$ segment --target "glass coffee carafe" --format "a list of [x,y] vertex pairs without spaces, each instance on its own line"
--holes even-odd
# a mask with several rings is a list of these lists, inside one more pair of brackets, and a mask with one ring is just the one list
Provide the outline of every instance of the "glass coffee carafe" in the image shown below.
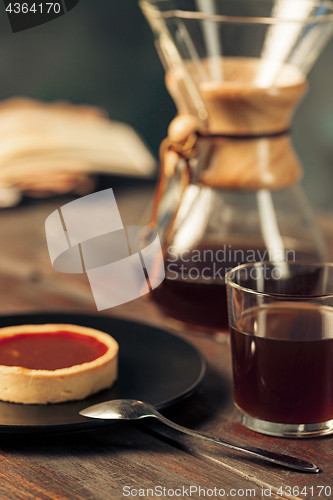
[[227,270],[239,264],[260,261],[278,262],[282,272],[288,272],[287,262],[299,260],[323,261],[326,256],[325,245],[311,210],[299,184],[303,170],[291,145],[290,132],[292,113],[307,89],[306,75],[331,35],[333,28],[333,3],[323,1],[289,0],[141,0],[140,5],[155,35],[157,49],[166,72],[166,85],[178,109],[178,115],[170,125],[167,139],[162,143],[160,175],[155,197],[151,223],[158,231],[164,251],[166,279],[152,294],[152,298],[162,311],[181,326],[189,326],[206,332],[219,333],[227,329],[227,306],[224,276]]

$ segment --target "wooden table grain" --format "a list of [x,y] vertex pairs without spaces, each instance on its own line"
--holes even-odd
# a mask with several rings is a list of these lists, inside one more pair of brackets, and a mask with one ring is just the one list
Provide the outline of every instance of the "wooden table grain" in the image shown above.
[[[17,500],[101,500],[127,498],[257,498],[314,499],[333,498],[332,437],[297,440],[268,437],[248,430],[238,423],[232,397],[231,357],[229,343],[219,343],[210,337],[183,330],[179,335],[195,344],[207,358],[208,364],[207,376],[195,394],[165,410],[164,415],[180,424],[214,436],[224,437],[239,444],[256,446],[301,457],[317,464],[323,471],[316,475],[289,470],[207,443],[194,440],[156,422],[134,423],[114,422],[105,428],[57,435],[35,434],[24,435],[4,433],[0,435],[0,499]],[[31,312],[60,311],[97,313],[86,275],[60,274],[52,269],[48,255],[44,226],[46,217],[70,199],[64,198],[31,202],[17,208],[4,210],[0,214],[0,315]],[[152,186],[141,184],[116,183],[115,192],[124,225],[138,225],[152,194]],[[142,298],[111,309],[101,314],[134,320],[168,329],[166,321],[150,301]],[[333,260],[333,218],[329,215],[321,215],[320,222],[327,237]]]

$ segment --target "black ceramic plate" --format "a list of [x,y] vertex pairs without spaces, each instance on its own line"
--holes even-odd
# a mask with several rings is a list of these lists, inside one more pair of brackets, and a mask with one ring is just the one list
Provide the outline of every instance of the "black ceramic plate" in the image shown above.
[[96,328],[112,335],[119,344],[119,365],[118,380],[115,386],[98,394],[76,402],[62,403],[46,405],[24,405],[12,403],[0,402],[0,432],[48,432],[87,429],[105,425],[105,422],[80,416],[79,411],[93,404],[114,399],[130,398],[145,401],[161,409],[191,394],[201,381],[205,373],[206,363],[200,352],[192,345],[180,338],[165,331],[141,324],[100,316],[73,314],[42,314],[7,316],[0,317],[0,327],[25,324],[64,323]]

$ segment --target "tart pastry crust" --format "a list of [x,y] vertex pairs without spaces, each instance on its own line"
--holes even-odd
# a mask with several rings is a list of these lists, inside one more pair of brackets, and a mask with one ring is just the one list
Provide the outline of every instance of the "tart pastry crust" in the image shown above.
[[2,338],[25,334],[45,334],[57,332],[75,333],[84,336],[89,336],[107,346],[106,353],[91,361],[64,368],[52,370],[38,369],[31,369],[19,366],[10,366],[0,365],[0,399],[4,401],[28,404],[40,404],[55,403],[83,399],[104,389],[111,387],[117,378],[119,344],[109,335],[103,332],[90,328],[75,325],[59,324],[47,324],[45,325],[24,325],[0,328],[0,349]]

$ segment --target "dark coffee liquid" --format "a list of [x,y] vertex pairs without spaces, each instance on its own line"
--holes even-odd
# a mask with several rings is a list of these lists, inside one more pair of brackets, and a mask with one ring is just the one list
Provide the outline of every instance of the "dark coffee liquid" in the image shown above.
[[[227,298],[224,277],[226,272],[234,267],[247,262],[269,260],[269,253],[266,249],[253,246],[235,245],[213,246],[208,247],[200,246],[198,248],[183,252],[181,258],[177,258],[175,254],[170,254],[165,256],[166,278],[162,284],[151,293],[151,297],[164,314],[181,322],[192,328],[195,328],[209,332],[219,332],[228,330]],[[302,252],[291,250],[286,253],[286,259],[290,261],[299,260],[318,260],[309,252]]]
[[225,284],[212,284],[194,283],[190,280],[186,281],[173,281],[166,279],[159,287],[152,292],[152,298],[164,314],[184,323],[188,326],[214,332],[226,330],[228,327],[226,288]]
[[184,251],[179,258],[172,254],[167,255],[165,260],[166,278],[160,286],[153,291],[152,297],[163,313],[192,327],[214,332],[228,330],[227,302],[224,276],[227,271],[243,262],[244,250],[235,250],[226,245],[220,247],[200,247],[188,251]]
[[333,418],[333,311],[328,308],[301,303],[282,303],[269,307],[261,307],[245,315],[241,330],[231,329],[231,341],[233,357],[234,391],[235,402],[244,412],[253,417],[272,422],[294,424],[305,424],[323,422]]

